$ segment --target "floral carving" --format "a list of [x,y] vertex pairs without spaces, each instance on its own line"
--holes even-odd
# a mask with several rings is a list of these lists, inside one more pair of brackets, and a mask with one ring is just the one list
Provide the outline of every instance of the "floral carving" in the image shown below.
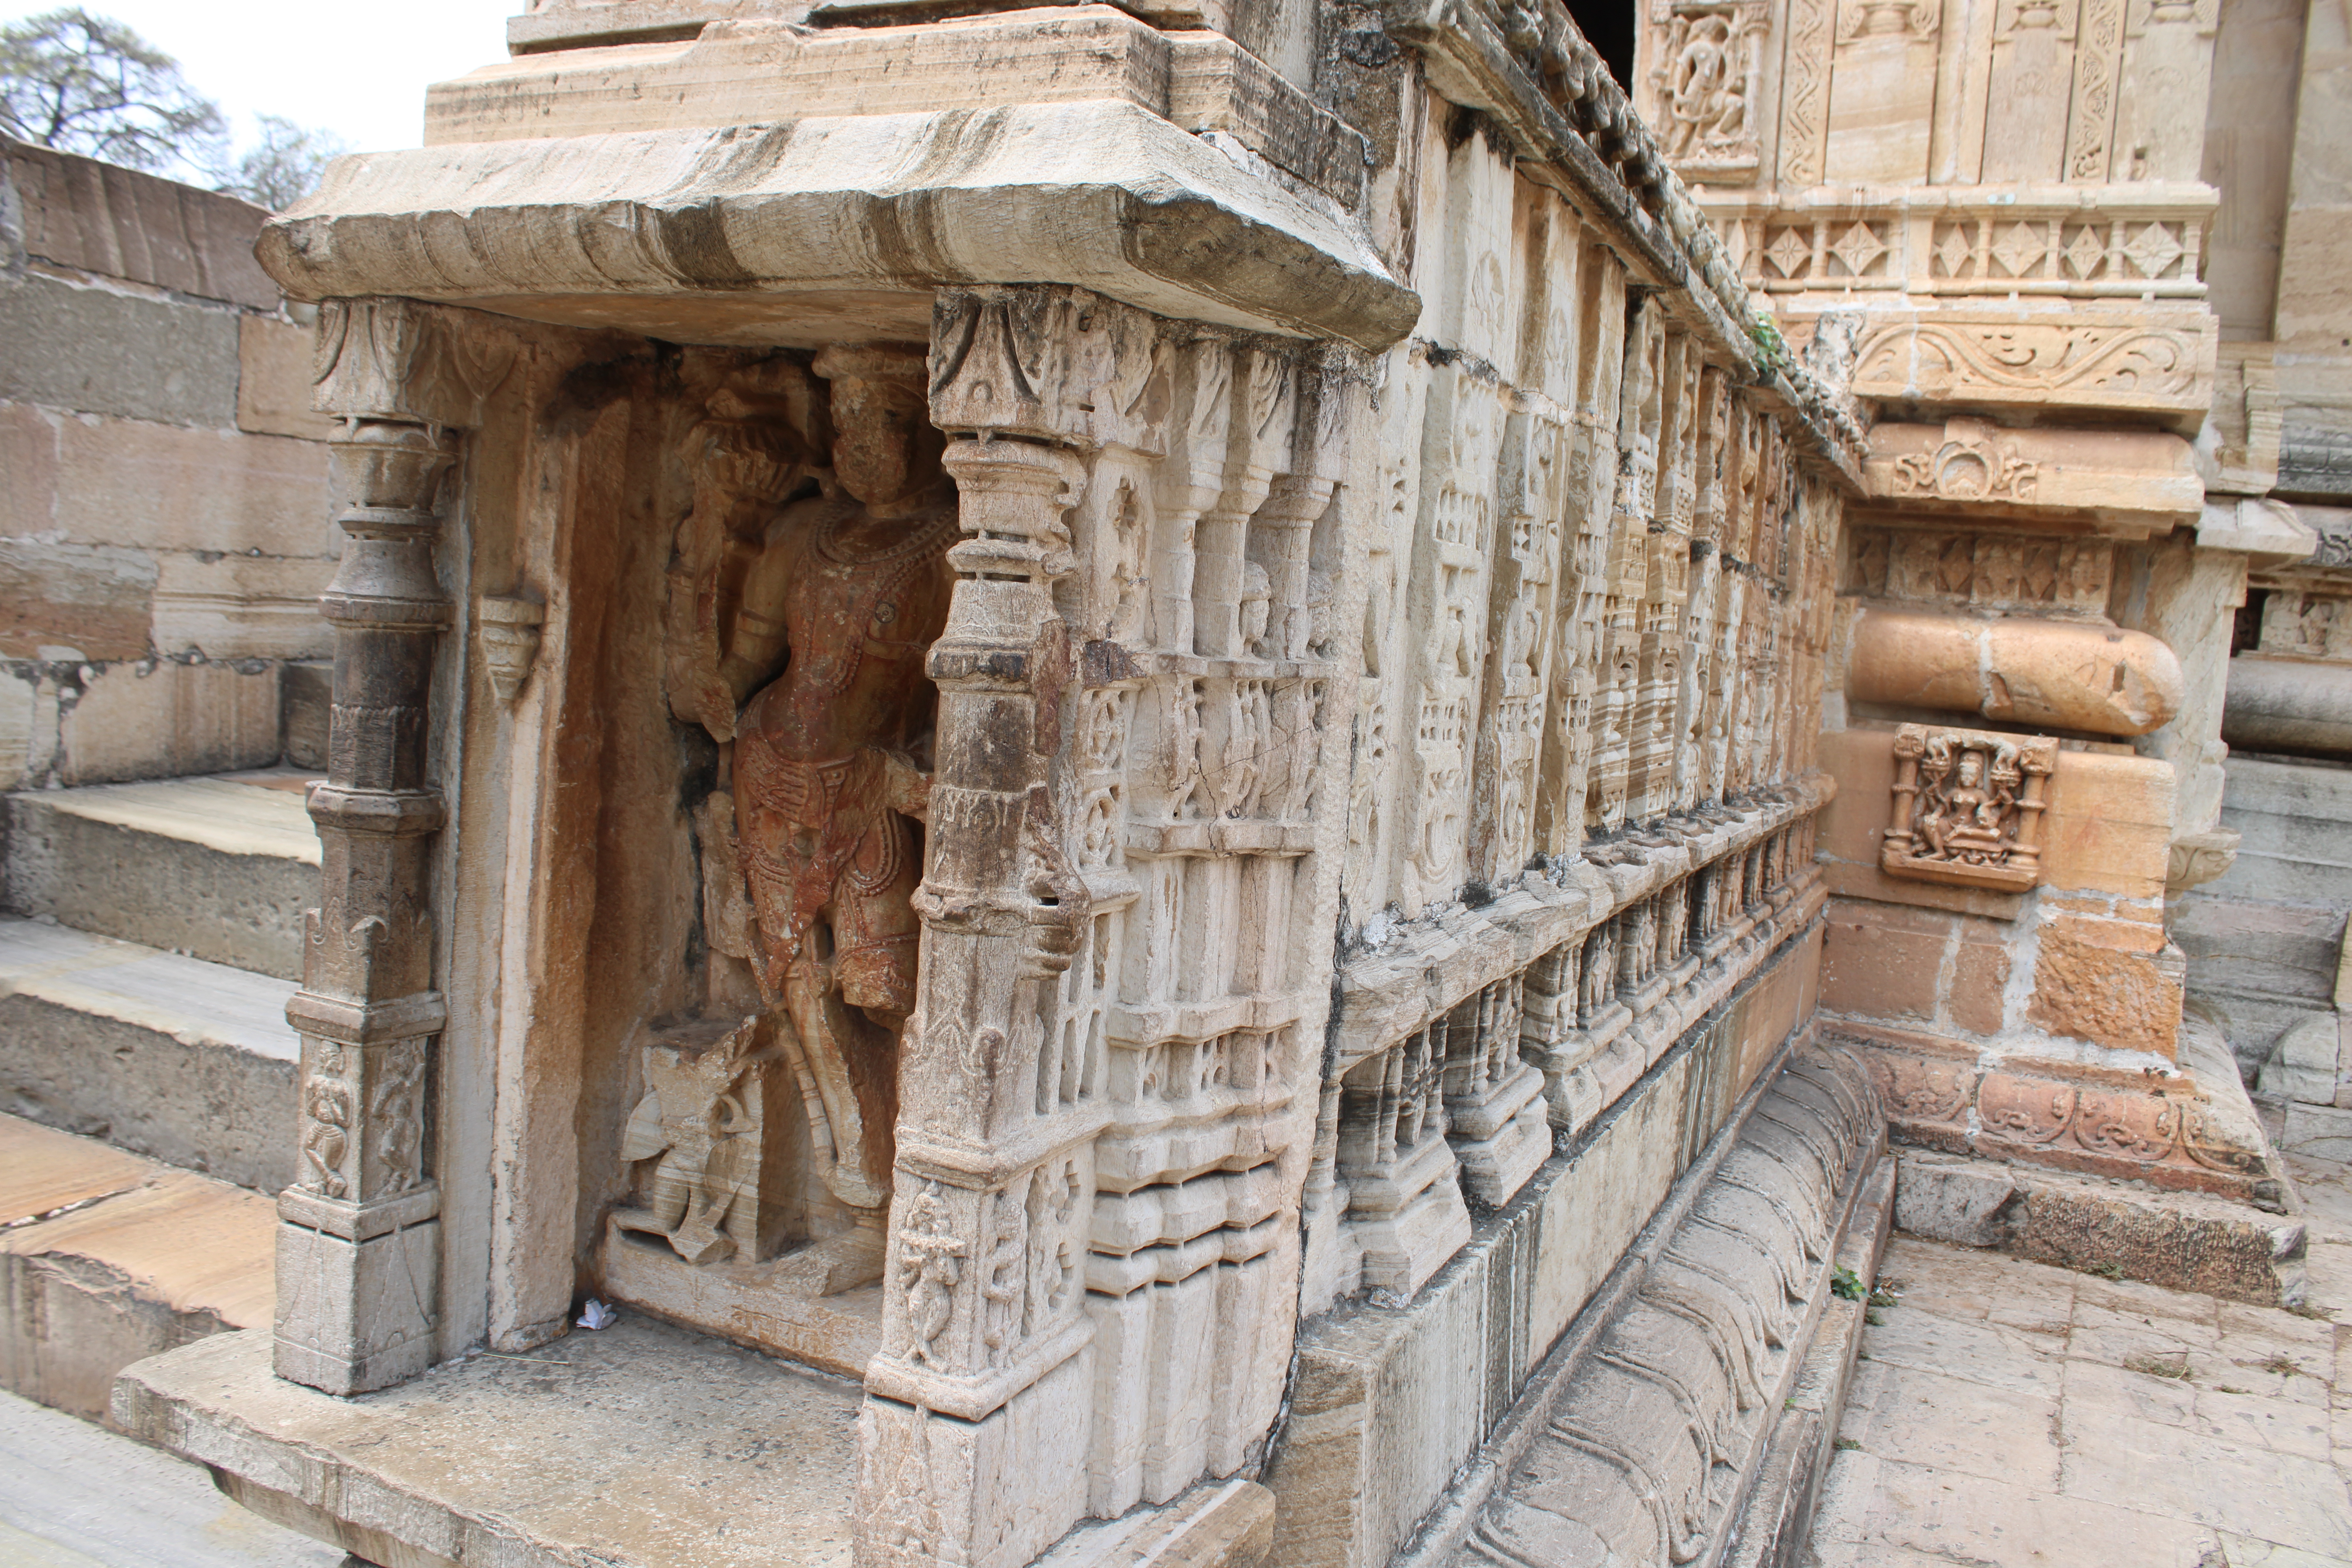
[[1894,491],[1898,496],[1974,501],[1988,500],[2031,501],[2038,484],[2039,464],[2021,458],[1983,435],[1948,440],[1932,454],[1909,454],[1894,459]]

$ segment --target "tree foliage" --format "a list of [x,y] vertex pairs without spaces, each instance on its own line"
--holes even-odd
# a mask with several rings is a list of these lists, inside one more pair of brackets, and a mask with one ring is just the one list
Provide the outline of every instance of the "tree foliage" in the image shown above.
[[0,27],[0,130],[24,141],[138,169],[163,172],[180,163],[201,170],[216,163],[226,128],[219,109],[184,81],[177,62],[129,27],[76,5],[43,13]]
[[350,150],[342,139],[274,114],[257,115],[261,132],[259,142],[220,171],[219,189],[274,211],[283,211],[316,188],[326,163]]
[[205,184],[274,210],[283,210],[314,189],[325,163],[348,150],[341,139],[275,114],[258,114],[259,140],[242,153],[230,151],[224,115],[184,79],[178,63],[130,27],[79,6],[68,6],[0,26],[0,131],[26,142]]

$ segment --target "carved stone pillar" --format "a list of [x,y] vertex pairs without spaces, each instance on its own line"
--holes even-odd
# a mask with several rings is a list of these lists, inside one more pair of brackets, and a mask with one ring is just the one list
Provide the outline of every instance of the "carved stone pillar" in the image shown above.
[[1062,799],[1066,706],[1077,701],[1078,661],[1053,591],[1076,568],[1066,518],[1087,481],[1079,451],[1098,448],[1138,389],[1124,384],[1133,350],[1150,355],[1149,319],[1069,289],[1036,288],[944,292],[934,310],[931,417],[951,438],[943,462],[957,482],[962,539],[948,557],[958,574],[947,626],[929,656],[940,699],[927,875],[914,903],[923,921],[918,1006],[906,1029],[881,1352],[869,1365],[861,1431],[858,1561],[863,1564],[1025,1563],[1083,1514],[1091,1322],[1084,1311],[1082,1268],[1095,1189],[1094,1141],[1108,1117],[1099,1084],[1060,1063],[1059,978],[1084,940],[1091,896],[1070,855],[1076,814]]
[[459,431],[478,422],[482,395],[505,375],[514,346],[467,334],[461,318],[405,300],[330,301],[320,316],[315,405],[341,420],[330,447],[349,545],[320,607],[337,631],[328,777],[309,797],[322,845],[322,903],[308,915],[304,981],[287,1015],[302,1037],[299,1180],[279,1197],[275,1367],[280,1376],[341,1395],[385,1387],[415,1374],[436,1358],[439,1192],[426,1167],[428,1053],[446,1014],[433,981],[428,855],[446,809],[427,772],[426,737],[436,642],[453,616],[433,564],[444,485],[459,453]]

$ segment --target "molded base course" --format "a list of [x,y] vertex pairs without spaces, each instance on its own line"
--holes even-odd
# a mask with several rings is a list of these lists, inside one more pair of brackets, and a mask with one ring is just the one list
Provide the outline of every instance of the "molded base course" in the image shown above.
[[1692,1030],[1589,1128],[1571,1152],[1554,1156],[1507,1207],[1480,1223],[1476,1237],[1402,1309],[1350,1304],[1302,1326],[1288,1422],[1278,1433],[1264,1480],[1279,1500],[1273,1561],[1287,1568],[1378,1568],[1401,1549],[1507,1412],[1528,1375],[1584,1307],[1802,1019],[1820,957],[1818,921],[1782,947],[1744,988]]
[[484,1353],[439,1366],[394,1389],[344,1400],[274,1378],[268,1331],[222,1334],[128,1367],[114,1388],[114,1422],[128,1433],[214,1468],[222,1488],[255,1511],[388,1568],[847,1568],[856,1466],[857,1390],[731,1345],[632,1315],[599,1333],[576,1332],[524,1356]]

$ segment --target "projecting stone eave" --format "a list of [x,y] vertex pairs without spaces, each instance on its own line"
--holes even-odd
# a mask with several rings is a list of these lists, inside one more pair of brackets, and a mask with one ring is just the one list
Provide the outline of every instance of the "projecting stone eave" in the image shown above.
[[394,294],[565,325],[613,327],[685,342],[783,346],[928,333],[931,290],[945,285],[1055,282],[1076,285],[1166,316],[1384,350],[1412,331],[1422,306],[1349,225],[1135,104],[1095,100],[965,111],[806,119],[786,123],[444,146],[341,159],[316,195],[269,225],[256,249],[264,268],[297,300]]

